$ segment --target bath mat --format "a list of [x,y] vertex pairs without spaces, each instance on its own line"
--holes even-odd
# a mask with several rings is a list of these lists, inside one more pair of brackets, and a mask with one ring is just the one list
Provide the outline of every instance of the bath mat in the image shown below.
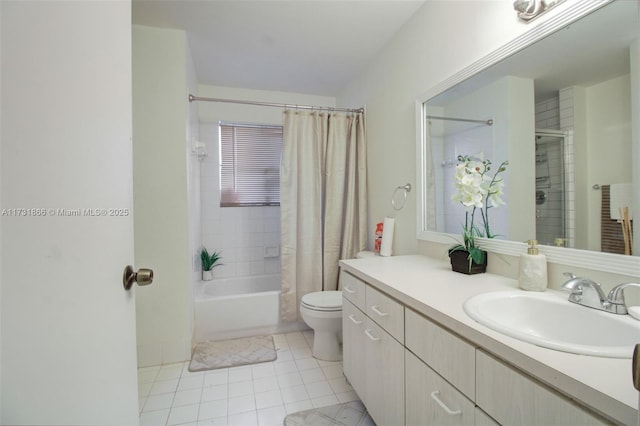
[[284,426],[376,426],[361,401],[352,401],[347,403],[314,409],[304,411],[290,414],[285,417]]
[[202,342],[197,345],[193,353],[191,361],[188,369],[192,372],[209,370],[274,361],[277,357],[272,336],[258,336],[246,338],[221,341],[214,341]]

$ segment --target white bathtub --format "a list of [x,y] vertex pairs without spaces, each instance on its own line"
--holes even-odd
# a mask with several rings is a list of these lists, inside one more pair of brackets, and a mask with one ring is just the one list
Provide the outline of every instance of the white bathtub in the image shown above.
[[259,335],[283,333],[307,328],[304,323],[281,323],[279,319],[280,280],[279,274],[220,279],[203,282],[194,300],[194,343],[210,340],[219,340]]

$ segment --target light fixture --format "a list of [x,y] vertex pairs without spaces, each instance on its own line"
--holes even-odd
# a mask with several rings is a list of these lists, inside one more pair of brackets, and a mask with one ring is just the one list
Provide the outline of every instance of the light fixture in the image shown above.
[[537,17],[554,6],[558,4],[564,0],[515,0],[513,4],[514,9],[518,12],[518,17],[523,20],[529,21]]

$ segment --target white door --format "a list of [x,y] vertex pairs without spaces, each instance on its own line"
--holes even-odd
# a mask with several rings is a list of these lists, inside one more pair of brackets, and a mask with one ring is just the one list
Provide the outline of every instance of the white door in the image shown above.
[[1,25],[1,251],[1,424],[43,424],[122,425],[138,423],[138,408],[135,339],[135,289],[126,293],[121,282],[124,266],[133,263],[131,53],[131,3],[127,1],[77,2],[45,1],[41,2],[4,1],[0,3]]

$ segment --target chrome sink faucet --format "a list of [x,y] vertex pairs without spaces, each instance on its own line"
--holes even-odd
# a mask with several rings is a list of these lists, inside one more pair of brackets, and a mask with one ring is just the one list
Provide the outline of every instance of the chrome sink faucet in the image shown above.
[[599,283],[590,279],[579,277],[569,272],[565,272],[564,275],[570,278],[561,287],[570,292],[569,301],[574,303],[616,314],[624,315],[628,313],[624,296],[624,289],[631,287],[640,287],[640,283],[624,283],[616,285],[606,297]]
[[612,312],[610,308],[611,304],[601,287],[598,283],[588,278],[578,277],[570,272],[565,272],[564,275],[570,278],[562,286],[563,289],[570,292],[568,301],[585,306],[605,311]]

